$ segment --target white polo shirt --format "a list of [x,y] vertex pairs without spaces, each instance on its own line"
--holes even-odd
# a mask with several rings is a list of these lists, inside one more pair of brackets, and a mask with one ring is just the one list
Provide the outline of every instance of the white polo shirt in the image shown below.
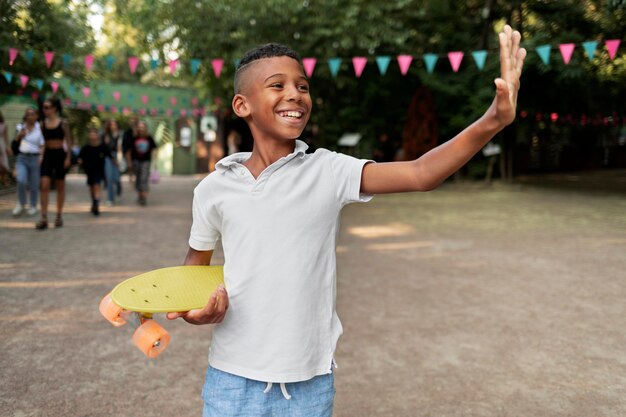
[[335,310],[336,292],[336,240],[339,229],[339,217],[342,207],[348,203],[369,201],[372,197],[359,194],[362,168],[368,161],[321,149],[312,154],[305,154],[307,144],[296,140],[295,151],[266,168],[256,180],[242,164],[250,157],[251,153],[238,153],[222,159],[216,166],[216,171],[207,176],[194,190],[193,215],[189,244],[194,250],[213,250],[221,237],[225,257],[224,274],[230,304],[224,320],[214,328],[209,357],[209,364],[217,369],[254,380],[281,383],[304,381],[318,375],[330,373],[335,349],[342,327]]

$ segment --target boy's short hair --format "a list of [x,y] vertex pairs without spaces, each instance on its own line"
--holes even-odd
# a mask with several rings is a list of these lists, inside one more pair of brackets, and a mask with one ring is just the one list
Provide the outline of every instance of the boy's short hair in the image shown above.
[[300,63],[301,61],[300,56],[292,49],[284,45],[276,43],[269,43],[267,44],[258,46],[251,50],[245,53],[243,57],[240,61],[236,69],[234,80],[234,90],[235,94],[241,93],[242,75],[252,64],[260,59],[285,56],[294,59]]

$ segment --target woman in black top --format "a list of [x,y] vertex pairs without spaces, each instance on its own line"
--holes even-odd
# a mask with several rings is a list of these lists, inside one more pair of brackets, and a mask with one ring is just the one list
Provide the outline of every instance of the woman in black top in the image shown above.
[[65,175],[71,164],[71,155],[69,151],[72,147],[72,143],[69,124],[61,118],[61,102],[55,98],[51,98],[44,101],[43,106],[44,119],[41,128],[45,141],[43,159],[41,165],[41,219],[36,225],[37,230],[42,230],[48,227],[47,214],[51,181],[54,177],[57,193],[57,215],[54,223],[56,227],[63,227],[62,213],[65,196]]

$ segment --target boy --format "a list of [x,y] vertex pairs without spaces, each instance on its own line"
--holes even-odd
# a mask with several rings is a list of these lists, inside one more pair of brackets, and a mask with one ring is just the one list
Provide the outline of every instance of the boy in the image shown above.
[[110,151],[105,145],[100,142],[100,137],[96,128],[90,128],[88,131],[88,143],[81,148],[78,157],[78,164],[82,166],[87,176],[87,184],[90,189],[90,193],[92,200],[91,213],[95,216],[99,216],[99,201],[100,197],[101,183],[104,177],[104,168],[105,158],[110,156]]
[[335,245],[341,208],[348,203],[369,200],[373,194],[432,190],[463,165],[499,131],[514,120],[519,79],[526,51],[519,47],[520,35],[507,25],[500,37],[501,78],[496,79],[497,96],[483,117],[452,139],[414,161],[383,163],[373,163],[321,149],[312,154],[305,154],[306,144],[297,140],[307,123],[312,106],[308,83],[297,55],[288,48],[273,44],[257,48],[244,56],[235,74],[235,95],[232,102],[233,111],[248,123],[254,138],[253,152],[234,154],[220,161],[213,172],[198,185],[194,192],[193,221],[185,265],[209,265],[217,239],[221,238],[226,261],[224,266],[226,287],[217,288],[204,309],[168,314],[169,319],[182,318],[193,324],[220,323],[214,328],[209,357],[209,366],[203,391],[204,416],[304,415],[309,416],[331,416],[335,389],[333,385],[334,350],[342,329],[335,311]]

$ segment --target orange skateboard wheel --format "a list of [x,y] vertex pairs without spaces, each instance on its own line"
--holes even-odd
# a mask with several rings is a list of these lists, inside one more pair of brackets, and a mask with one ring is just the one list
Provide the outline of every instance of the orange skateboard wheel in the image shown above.
[[123,309],[114,303],[111,297],[111,294],[109,293],[102,299],[99,305],[99,310],[102,316],[108,320],[113,326],[118,327],[123,326],[127,321],[120,315]]
[[171,337],[165,329],[152,319],[148,319],[136,330],[132,337],[135,344],[144,354],[150,358],[154,358],[164,351],[168,345]]

